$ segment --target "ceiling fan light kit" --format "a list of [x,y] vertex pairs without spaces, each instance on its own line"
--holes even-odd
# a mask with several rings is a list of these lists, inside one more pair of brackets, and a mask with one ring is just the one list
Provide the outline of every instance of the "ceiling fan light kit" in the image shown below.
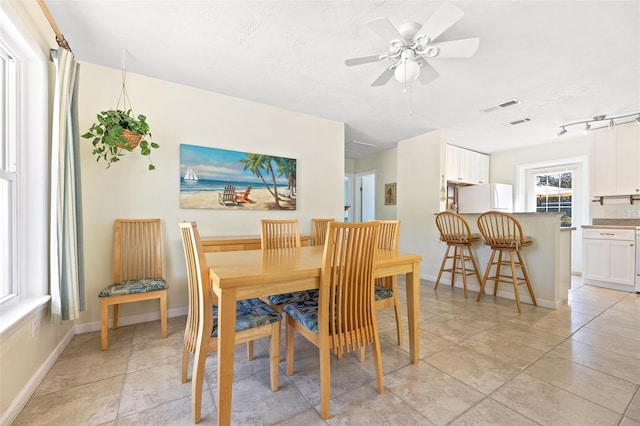
[[351,66],[390,60],[394,60],[370,86],[378,86],[384,85],[394,76],[397,81],[405,85],[405,92],[413,81],[418,80],[421,84],[426,84],[438,78],[439,74],[426,60],[433,58],[453,58],[470,57],[474,55],[479,45],[479,39],[475,38],[433,43],[438,37],[463,17],[463,11],[455,6],[445,3],[421,26],[414,22],[408,22],[397,28],[386,18],[375,18],[367,21],[366,25],[376,34],[389,43],[389,53],[347,59],[344,64]]
[[[623,124],[628,122],[635,121],[640,124],[640,112],[639,112],[613,117],[606,118],[608,117],[605,115],[598,115],[589,120],[579,121],[572,123],[560,125],[561,130],[557,134],[558,138],[559,137],[567,133],[566,127],[583,124],[585,125],[583,133],[587,133],[593,130],[608,127],[610,130],[614,128],[617,120],[621,120],[626,118],[636,116],[632,121],[627,120],[616,124]],[[592,123],[597,125],[601,123],[605,125],[594,128],[593,129],[591,125]]]

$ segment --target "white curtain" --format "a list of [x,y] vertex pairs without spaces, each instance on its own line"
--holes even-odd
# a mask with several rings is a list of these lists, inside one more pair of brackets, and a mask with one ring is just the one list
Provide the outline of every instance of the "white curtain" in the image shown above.
[[55,323],[79,318],[80,312],[86,310],[83,251],[79,145],[79,134],[77,120],[77,79],[79,67],[72,53],[62,48],[50,52],[55,65],[56,75],[52,119],[51,163],[50,176],[50,281],[52,301],[52,316]]

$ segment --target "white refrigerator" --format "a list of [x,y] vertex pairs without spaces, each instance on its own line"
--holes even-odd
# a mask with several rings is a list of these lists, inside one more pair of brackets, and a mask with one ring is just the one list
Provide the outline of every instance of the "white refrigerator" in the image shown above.
[[508,184],[490,183],[491,184],[472,185],[468,186],[458,187],[457,205],[459,213],[483,213],[491,210],[495,211],[512,212],[513,208],[513,203],[512,186]]

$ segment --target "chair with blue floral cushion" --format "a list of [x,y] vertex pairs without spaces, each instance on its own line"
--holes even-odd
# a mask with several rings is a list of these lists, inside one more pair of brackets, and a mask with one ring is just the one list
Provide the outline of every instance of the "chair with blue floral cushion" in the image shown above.
[[375,307],[373,265],[378,242],[379,222],[372,221],[364,223],[348,223],[334,222],[330,223],[324,249],[320,280],[319,299],[291,303],[284,306],[284,311],[287,315],[287,352],[286,356],[287,374],[292,376],[294,363],[294,330],[319,348],[320,366],[321,417],[326,420],[329,415],[330,389],[330,373],[331,349],[339,357],[346,353],[358,350],[365,345],[372,344],[377,382],[377,390],[380,395],[384,391],[381,353]]
[[162,247],[160,219],[115,219],[113,275],[113,283],[102,290],[99,294],[101,309],[101,349],[106,350],[108,346],[109,306],[113,306],[113,319],[112,328],[117,330],[118,324],[119,304],[146,300],[159,299],[161,324],[161,334],[163,338],[167,338],[167,305],[166,296],[168,288],[162,274]]
[[[209,283],[209,270],[196,223],[187,222],[179,224],[182,238],[187,270],[189,302],[189,306],[183,346],[182,367],[182,383],[187,381],[188,364],[189,354],[195,354],[198,336],[198,328],[201,324],[205,330],[211,330],[204,343],[208,352],[216,351],[218,343],[218,313],[217,298]],[[280,334],[281,314],[259,299],[237,300],[236,311],[235,344],[248,343],[248,359],[253,359],[253,341],[263,337],[270,337],[270,360],[271,390],[278,391],[278,363],[280,359]],[[192,397],[192,404],[194,412],[194,418],[200,418],[203,381],[204,379],[204,365],[194,378],[196,392]]]
[[[277,220],[269,220],[263,219],[261,222],[261,250],[297,248],[301,247],[301,243],[299,229],[299,223],[297,219]],[[288,303],[295,301],[302,301],[317,298],[319,292],[315,289],[311,290],[270,295],[263,299],[267,303],[279,312],[283,312],[283,307]]]

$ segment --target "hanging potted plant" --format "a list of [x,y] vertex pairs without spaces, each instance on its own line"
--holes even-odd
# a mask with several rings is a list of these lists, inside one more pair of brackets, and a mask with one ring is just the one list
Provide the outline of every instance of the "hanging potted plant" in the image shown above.
[[[122,53],[122,85],[120,95],[115,109],[100,112],[97,116],[98,121],[91,126],[88,132],[82,135],[83,138],[92,139],[93,149],[92,154],[96,156],[96,161],[105,160],[108,169],[114,162],[120,161],[120,157],[124,155],[124,151],[132,151],[139,146],[141,154],[149,158],[149,170],[156,169],[150,158],[151,149],[159,148],[158,144],[149,140],[152,136],[145,115],[140,114],[136,117],[131,106],[125,84],[126,78],[126,48]],[[124,106],[121,110],[120,106],[121,101]]]
[[[158,148],[158,144],[149,140],[152,136],[145,115],[139,114],[136,119],[131,110],[114,109],[100,112],[97,116],[97,122],[93,123],[88,132],[82,135],[83,138],[92,139],[93,149],[92,154],[96,156],[96,161],[105,160],[108,169],[114,162],[120,161],[120,157],[124,155],[124,151],[132,151],[139,146],[142,155],[150,156],[151,149]],[[156,169],[149,156],[149,170]]]

